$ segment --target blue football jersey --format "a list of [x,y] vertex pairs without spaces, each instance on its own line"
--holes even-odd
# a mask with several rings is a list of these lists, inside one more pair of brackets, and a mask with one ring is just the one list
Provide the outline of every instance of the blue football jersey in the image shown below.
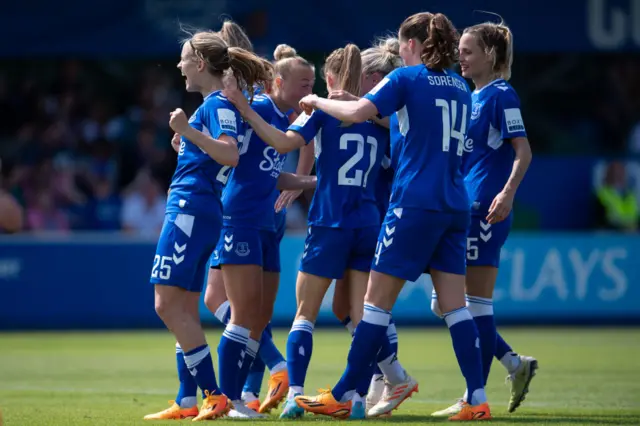
[[390,148],[389,144],[383,158],[381,165],[381,169],[376,182],[376,197],[378,208],[381,213],[381,220],[385,214],[388,208],[393,180],[394,172],[393,172]]
[[472,213],[486,214],[494,198],[503,188],[511,174],[515,153],[509,142],[512,138],[527,136],[521,114],[519,98],[513,88],[504,79],[499,79],[472,93],[472,111],[470,124],[466,142],[462,168],[466,186],[472,206]]
[[396,166],[390,204],[390,208],[404,207],[446,212],[469,211],[468,198],[460,168],[467,128],[471,112],[471,91],[463,78],[450,71],[434,71],[422,65],[396,69],[388,75],[364,97],[375,104],[381,116],[389,116],[397,111],[398,129],[392,131],[392,157],[397,153],[393,161]]
[[307,143],[315,138],[315,148],[317,183],[316,190],[310,208],[308,219],[310,225],[351,229],[379,225],[381,220],[376,203],[376,185],[382,162],[389,140],[389,130],[370,122],[345,125],[338,120],[321,111],[317,110],[310,115],[302,113],[289,129],[300,134]]
[[[279,154],[273,147],[268,145],[255,133],[251,127],[247,126],[245,134],[238,139],[240,157],[238,165],[231,172],[222,197],[224,216],[224,226],[237,226],[275,231],[275,216],[273,195],[276,189],[276,184],[285,160],[287,156]],[[267,123],[280,130],[285,131],[289,125],[289,120],[285,113],[280,111],[270,97],[262,95],[256,95],[251,106]]]
[[[173,176],[166,208],[166,213],[188,213],[196,215],[221,215],[221,208],[220,199],[228,166],[222,166],[212,159],[209,155],[187,139],[182,136],[178,157],[176,170]],[[190,126],[216,139],[223,134],[238,139],[238,135],[244,132],[242,119],[236,108],[218,91],[212,93],[205,98],[202,104],[189,119]]]

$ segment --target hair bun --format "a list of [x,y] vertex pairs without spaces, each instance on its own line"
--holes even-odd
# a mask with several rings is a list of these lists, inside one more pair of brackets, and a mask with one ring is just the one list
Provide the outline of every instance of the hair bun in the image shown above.
[[277,61],[288,58],[295,57],[297,56],[297,51],[292,47],[286,44],[281,44],[276,47],[276,48],[273,55],[275,60]]
[[384,50],[394,55],[399,55],[400,48],[400,44],[398,38],[394,37],[390,37],[383,40],[379,43],[379,47]]

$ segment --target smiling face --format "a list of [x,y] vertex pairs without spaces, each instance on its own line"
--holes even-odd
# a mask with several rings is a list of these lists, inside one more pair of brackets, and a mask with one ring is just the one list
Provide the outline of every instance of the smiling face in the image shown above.
[[485,53],[478,42],[477,38],[472,34],[466,33],[460,38],[459,47],[460,65],[463,77],[477,80],[491,73],[493,63],[491,57]]
[[189,92],[199,92],[202,86],[201,81],[203,72],[205,68],[204,62],[196,56],[189,42],[185,42],[182,49],[180,61],[177,65],[185,79],[186,90]]
[[279,94],[288,107],[297,110],[299,109],[299,101],[305,96],[311,94],[315,81],[315,72],[311,67],[300,64],[291,67],[286,75],[278,78],[276,84],[279,90]]

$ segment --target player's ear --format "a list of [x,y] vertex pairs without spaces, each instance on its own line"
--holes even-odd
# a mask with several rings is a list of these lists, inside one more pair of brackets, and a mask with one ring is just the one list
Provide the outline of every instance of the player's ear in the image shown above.
[[200,72],[204,71],[206,67],[206,66],[205,62],[202,59],[198,58],[197,61],[197,70]]
[[332,74],[327,73],[326,76],[326,81],[328,86],[333,88],[335,85],[335,80]]
[[373,87],[377,86],[380,81],[382,80],[382,75],[378,72],[374,72],[376,73],[371,74],[371,78]]
[[283,78],[279,76],[277,76],[274,80],[275,86],[279,89],[281,89],[283,85]]

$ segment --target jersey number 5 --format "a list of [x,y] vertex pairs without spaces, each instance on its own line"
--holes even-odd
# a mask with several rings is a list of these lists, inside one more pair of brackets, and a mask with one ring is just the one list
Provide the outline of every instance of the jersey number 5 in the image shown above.
[[443,140],[443,152],[449,152],[451,139],[457,139],[458,143],[456,152],[458,156],[462,156],[464,151],[464,146],[467,121],[467,104],[462,104],[462,112],[461,116],[460,129],[456,130],[457,115],[458,109],[456,100],[451,100],[450,102],[444,99],[436,99],[435,101],[436,105],[442,109]]
[[347,150],[350,142],[355,142],[357,148],[356,153],[339,168],[338,173],[338,185],[366,187],[369,174],[374,166],[376,161],[378,145],[377,140],[371,136],[367,136],[366,141],[368,145],[371,145],[369,166],[363,176],[363,170],[356,169],[352,177],[346,176],[358,163],[364,156],[365,139],[363,135],[359,134],[351,134],[347,133],[342,135],[339,142],[341,150]]

